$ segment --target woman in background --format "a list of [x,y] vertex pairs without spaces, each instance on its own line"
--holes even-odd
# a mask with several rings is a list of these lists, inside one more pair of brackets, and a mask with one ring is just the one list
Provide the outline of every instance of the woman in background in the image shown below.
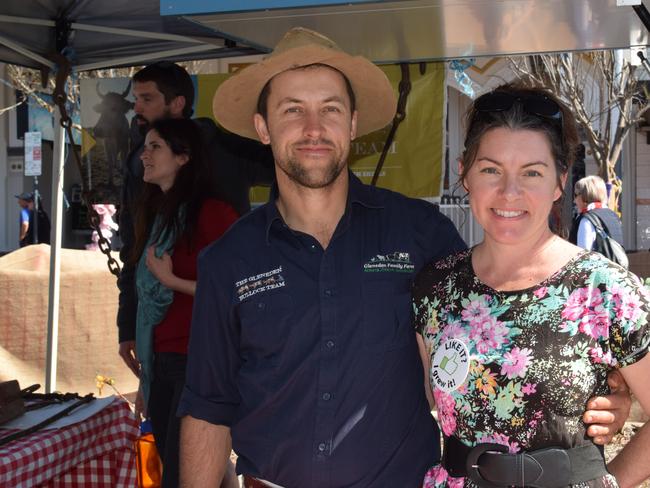
[[574,186],[574,201],[579,214],[575,220],[569,239],[573,243],[584,249],[593,250],[596,239],[596,230],[593,224],[583,215],[588,212],[599,218],[608,234],[623,246],[623,233],[622,224],[617,214],[607,207],[607,192],[605,182],[598,176],[592,175],[579,179]]
[[[154,123],[147,134],[141,158],[144,168],[144,188],[136,210],[135,245],[132,259],[136,269],[136,283],[138,295],[138,308],[136,326],[136,351],[140,367],[140,388],[138,409],[147,413],[151,420],[155,440],[163,465],[163,487],[178,487],[180,419],[176,418],[176,411],[185,380],[185,373],[193,300],[196,286],[198,253],[206,246],[221,236],[238,217],[234,209],[214,194],[215,186],[211,168],[207,165],[200,133],[194,122],[188,119],[163,119]],[[224,484],[237,482],[231,465],[230,478]]]

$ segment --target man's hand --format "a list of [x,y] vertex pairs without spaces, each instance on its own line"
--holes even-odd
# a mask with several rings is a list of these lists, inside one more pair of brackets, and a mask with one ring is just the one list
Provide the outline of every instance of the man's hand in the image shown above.
[[610,395],[593,397],[587,403],[587,410],[583,415],[584,424],[590,424],[586,433],[593,439],[596,444],[604,445],[611,441],[614,435],[620,431],[624,425],[629,415],[631,406],[631,399],[628,387],[619,371],[615,370],[608,375],[608,383],[612,392]]
[[135,348],[135,340],[125,341],[120,343],[119,348],[119,354],[129,369],[133,372],[136,377],[139,377],[140,366],[138,361],[136,357]]
[[135,413],[136,417],[139,421],[148,417],[147,406],[145,405],[144,396],[140,385],[137,392],[136,396],[135,405]]

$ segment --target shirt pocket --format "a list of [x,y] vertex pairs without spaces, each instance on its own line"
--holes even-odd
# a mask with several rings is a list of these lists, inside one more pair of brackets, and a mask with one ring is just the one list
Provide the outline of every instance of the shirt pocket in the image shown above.
[[240,345],[240,350],[244,360],[252,367],[272,365],[276,366],[286,344],[291,328],[293,309],[293,303],[290,295],[283,293],[267,293],[247,299],[239,305],[239,312],[241,328]]
[[386,351],[398,348],[408,344],[414,333],[410,327],[411,287],[411,282],[409,278],[394,274],[380,277],[374,275],[364,280],[362,293],[363,303],[363,342],[365,347],[379,351]]

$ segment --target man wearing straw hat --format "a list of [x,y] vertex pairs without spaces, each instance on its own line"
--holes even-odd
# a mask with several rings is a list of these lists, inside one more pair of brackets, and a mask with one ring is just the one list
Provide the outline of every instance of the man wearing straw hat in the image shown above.
[[388,125],[396,110],[395,94],[383,72],[366,59],[345,54],[331,40],[300,27],[290,30],[266,59],[234,75],[219,88],[214,99],[215,118],[228,130],[271,145],[274,154],[277,184],[268,203],[237,222],[226,235],[202,253],[194,306],[186,384],[178,411],[183,418],[181,438],[181,485],[188,487],[217,486],[232,447],[238,455],[237,471],[245,475],[245,487],[420,487],[425,471],[439,458],[439,434],[423,391],[424,376],[411,323],[410,285],[416,272],[426,263],[465,247],[453,224],[431,204],[363,184],[346,168],[351,140]]

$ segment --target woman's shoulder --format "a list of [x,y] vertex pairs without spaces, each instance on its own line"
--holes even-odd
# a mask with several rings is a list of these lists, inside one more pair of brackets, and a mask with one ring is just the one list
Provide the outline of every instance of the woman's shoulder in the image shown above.
[[206,242],[211,242],[223,235],[239,217],[239,216],[232,206],[225,202],[215,198],[206,198],[202,203],[197,222],[200,239]]
[[587,214],[581,214],[577,219],[576,221],[578,225],[579,228],[583,228],[586,226],[592,227],[593,229],[593,225],[589,219],[585,215]]
[[217,217],[234,217],[234,220],[239,217],[236,211],[231,205],[224,201],[213,197],[209,197],[204,199],[201,205],[200,212],[200,220],[206,219],[213,220]]
[[213,197],[208,197],[203,200],[201,207],[202,211],[214,209],[230,210],[235,211],[233,207],[228,203],[223,200]]
[[466,268],[470,264],[471,256],[471,249],[464,250],[455,252],[446,257],[436,261],[432,261],[428,263],[421,269],[416,278],[416,285],[425,283],[440,282],[447,276],[456,271]]
[[586,285],[603,287],[616,286],[622,286],[634,288],[638,288],[641,292],[647,292],[639,277],[624,267],[610,260],[598,252],[592,251],[584,251],[575,260],[570,273],[582,275],[582,280]]
[[426,264],[423,269],[427,269],[431,272],[441,272],[445,273],[449,270],[459,267],[468,262],[471,257],[471,249],[466,249],[454,252],[447,256],[441,259],[432,261]]

